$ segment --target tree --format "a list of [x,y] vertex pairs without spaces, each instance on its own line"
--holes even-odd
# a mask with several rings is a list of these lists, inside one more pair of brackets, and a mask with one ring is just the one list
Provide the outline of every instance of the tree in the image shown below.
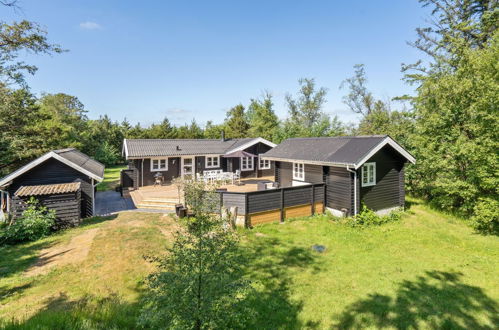
[[445,73],[431,74],[422,79],[417,95],[413,100],[416,111],[416,130],[413,139],[418,163],[409,177],[412,188],[432,201],[437,206],[450,210],[458,211],[468,215],[472,213],[478,200],[483,197],[497,200],[499,183],[499,161],[497,155],[499,148],[499,118],[497,110],[499,106],[499,71],[497,65],[499,61],[499,33],[496,33],[489,46],[479,49],[468,49],[461,54],[455,70],[449,70]]
[[343,81],[340,88],[348,87],[349,91],[347,95],[343,97],[343,102],[355,113],[360,114],[364,117],[370,114],[374,109],[376,102],[371,92],[366,87],[367,80],[365,72],[365,68],[363,64],[355,64],[354,67],[354,76],[350,77]]
[[151,292],[146,297],[146,302],[140,318],[141,326],[156,328],[203,329],[242,328],[252,315],[245,307],[244,300],[251,288],[249,282],[244,280],[242,267],[244,263],[239,252],[237,234],[226,227],[221,218],[210,214],[208,210],[213,208],[213,201],[219,201],[218,194],[215,199],[210,197],[214,192],[201,181],[192,181],[184,185],[185,201],[193,210],[196,218],[187,218],[180,222],[181,227],[174,236],[173,246],[164,257],[151,259],[158,264],[159,270],[149,277],[148,285]]
[[20,84],[26,87],[24,77],[25,73],[33,74],[38,70],[36,66],[27,64],[22,61],[16,61],[20,54],[24,51],[35,54],[45,53],[46,54],[60,53],[65,51],[58,45],[49,43],[47,37],[47,33],[36,23],[24,20],[10,24],[0,21],[0,79],[6,83],[15,83]]
[[82,138],[87,127],[87,122],[86,111],[83,104],[79,101],[77,97],[61,93],[57,94],[46,94],[42,96],[38,102],[40,109],[40,119],[33,123],[33,128],[36,133],[40,147],[44,151],[48,151],[54,149],[69,147],[81,148],[85,145]]
[[175,127],[172,126],[169,120],[165,117],[161,123],[159,124],[152,124],[147,131],[147,137],[153,139],[169,139],[176,138],[177,134]]
[[245,113],[245,109],[243,105],[239,104],[232,108],[227,112],[227,116],[224,125],[226,132],[227,138],[240,138],[247,137],[248,135],[249,124],[246,117]]
[[205,126],[204,133],[205,138],[210,139],[217,139],[221,138],[222,132],[224,128],[223,124],[217,125],[213,124],[212,120],[208,121],[207,122]]
[[261,99],[252,99],[248,110],[249,116],[249,122],[250,126],[249,131],[249,136],[256,137],[261,137],[272,141],[276,132],[277,127],[279,123],[278,119],[273,109],[274,104],[272,98],[272,94],[265,92]]
[[313,125],[319,121],[323,115],[322,109],[323,105],[326,101],[327,90],[322,87],[316,90],[314,79],[303,78],[298,80],[300,88],[297,98],[295,99],[289,94],[286,95],[286,101],[288,105],[290,119],[306,129],[310,129]]
[[375,98],[371,91],[369,91],[366,85],[368,80],[366,74],[364,64],[358,64],[354,66],[354,75],[341,83],[341,88],[348,87],[349,92],[343,99],[344,103],[355,113],[360,114],[361,118],[358,126],[355,132],[358,135],[389,135],[398,142],[406,147],[410,147],[410,141],[409,136],[413,131],[413,113],[404,110],[400,111],[392,110],[392,104],[389,99],[384,101]]
[[403,65],[402,70],[406,72],[405,79],[411,83],[420,83],[424,76],[431,73],[442,72],[449,69],[456,69],[462,56],[470,49],[481,49],[487,46],[497,30],[499,23],[499,4],[497,0],[419,0],[423,7],[430,7],[434,18],[428,26],[416,29],[418,37],[411,45],[420,50],[430,57],[431,62],[425,66],[421,60],[413,64]]
[[43,151],[39,144],[38,139],[32,125],[40,119],[40,115],[39,106],[36,102],[36,98],[26,89],[11,90],[0,82],[0,174],[2,175],[11,172],[28,161],[40,155]]

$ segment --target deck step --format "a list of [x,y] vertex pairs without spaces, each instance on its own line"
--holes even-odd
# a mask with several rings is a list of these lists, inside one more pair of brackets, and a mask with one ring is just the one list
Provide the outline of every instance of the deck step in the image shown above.
[[139,203],[139,204],[135,206],[140,209],[153,209],[164,210],[175,211],[175,207],[173,204],[173,206],[162,204],[145,204]]

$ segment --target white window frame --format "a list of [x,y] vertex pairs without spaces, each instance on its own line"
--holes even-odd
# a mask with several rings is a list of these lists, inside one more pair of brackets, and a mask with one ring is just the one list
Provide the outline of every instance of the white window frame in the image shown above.
[[[168,171],[168,158],[151,158],[150,161],[150,170],[151,172]],[[163,159],[165,162],[165,167],[159,167],[160,164]],[[154,161],[157,161],[158,163],[158,168],[154,168]]]
[[[376,163],[374,162],[370,162],[368,163],[364,163],[362,167],[361,168],[361,186],[363,187],[367,187],[376,185]],[[367,182],[364,183],[364,179],[367,174]]]
[[[220,156],[205,156],[205,168],[220,168]],[[212,165],[209,165],[209,160],[210,158],[211,162]],[[216,165],[213,165],[214,164],[213,160],[216,160]]]
[[[304,181],[305,177],[305,170],[304,163],[293,162],[293,169],[292,167],[293,175],[293,180],[295,180]],[[300,173],[300,169],[301,167],[301,171]]]
[[[240,160],[240,165],[241,171],[252,171],[254,168],[254,157],[241,157]],[[244,164],[243,160],[247,160],[247,162],[245,166],[243,166]]]
[[[261,159],[261,155],[258,155],[259,161],[259,169],[262,170],[271,169],[271,162],[272,161],[268,160]],[[263,161],[263,165],[262,167],[262,163]]]

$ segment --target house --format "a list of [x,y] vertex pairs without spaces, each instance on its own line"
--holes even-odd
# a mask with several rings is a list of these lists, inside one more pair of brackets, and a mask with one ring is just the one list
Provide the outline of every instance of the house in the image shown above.
[[168,182],[177,177],[192,177],[197,173],[202,174],[206,171],[219,170],[226,172],[234,172],[239,171],[241,178],[261,177],[274,175],[274,167],[271,161],[261,159],[260,155],[268,151],[276,145],[270,141],[260,138],[222,139],[125,139],[123,145],[123,154],[128,163],[128,168],[131,173],[130,178],[130,186],[137,188],[154,184],[157,173],[161,174],[164,182]]
[[281,187],[295,186],[319,183],[326,183],[326,208],[336,215],[356,215],[361,209],[362,204],[380,213],[384,213],[392,209],[404,206],[405,195],[404,186],[404,169],[406,162],[415,163],[415,158],[389,136],[355,136],[311,138],[296,138],[288,139],[263,155],[263,159],[275,162],[275,179]]
[[6,176],[0,180],[0,192],[1,204],[6,206],[7,212],[15,217],[20,215],[26,207],[26,202],[30,197],[34,197],[43,205],[55,210],[57,219],[56,224],[59,228],[77,225],[81,218],[89,217],[95,214],[95,185],[103,180],[104,172],[104,165],[94,160],[88,156],[73,148],[68,149],[54,150],[45,154]]

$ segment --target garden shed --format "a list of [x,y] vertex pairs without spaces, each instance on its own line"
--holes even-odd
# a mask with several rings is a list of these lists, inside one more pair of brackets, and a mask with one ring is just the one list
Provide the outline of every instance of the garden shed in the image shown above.
[[95,186],[103,180],[104,166],[88,156],[73,148],[64,149],[51,151],[23,166],[0,180],[0,197],[5,205],[7,213],[14,218],[20,216],[27,206],[27,202],[32,196],[47,208],[55,210],[57,219],[56,226],[61,227],[75,226],[79,223],[81,218],[92,217],[95,213]]

